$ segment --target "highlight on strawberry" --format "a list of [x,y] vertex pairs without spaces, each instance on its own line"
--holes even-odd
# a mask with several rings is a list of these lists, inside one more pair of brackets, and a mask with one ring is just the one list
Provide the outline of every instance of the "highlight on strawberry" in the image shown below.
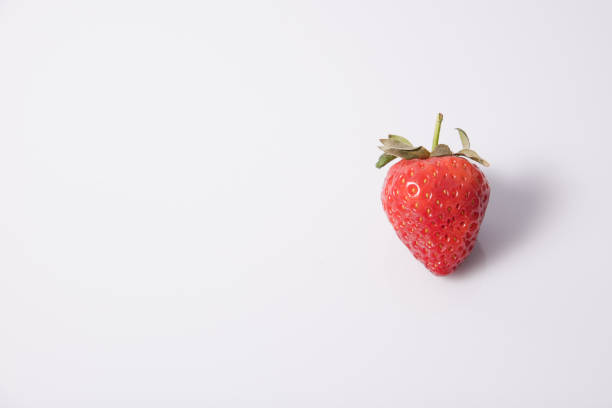
[[380,139],[382,154],[375,165],[379,169],[396,159],[401,159],[389,169],[386,176],[382,193],[382,204],[388,218],[400,239],[410,250],[414,256],[436,275],[447,275],[454,271],[457,267],[473,250],[479,230],[484,218],[490,194],[490,187],[483,172],[466,158],[485,166],[490,164],[471,149],[467,133],[457,127],[463,148],[454,154],[447,145],[438,143],[443,115],[438,113],[431,152],[422,146],[415,147],[404,137],[392,135],[385,139]]

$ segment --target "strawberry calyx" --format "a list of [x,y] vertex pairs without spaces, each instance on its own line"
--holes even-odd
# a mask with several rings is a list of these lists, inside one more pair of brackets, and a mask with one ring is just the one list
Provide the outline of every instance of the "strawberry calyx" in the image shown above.
[[462,145],[462,149],[455,153],[453,153],[448,145],[444,144],[438,144],[440,129],[443,115],[439,112],[436,124],[431,152],[422,146],[415,147],[408,139],[397,135],[390,135],[385,139],[380,139],[382,146],[378,147],[384,152],[379,158],[376,164],[376,168],[381,168],[390,162],[397,158],[409,160],[418,159],[426,159],[430,157],[453,156],[461,156],[466,157],[483,165],[488,167],[489,163],[470,148],[470,143],[466,132],[459,128],[455,128],[459,133]]

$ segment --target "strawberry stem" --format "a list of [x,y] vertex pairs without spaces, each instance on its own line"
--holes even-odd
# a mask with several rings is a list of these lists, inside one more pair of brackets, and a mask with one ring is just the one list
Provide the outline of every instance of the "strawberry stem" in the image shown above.
[[443,119],[443,115],[439,112],[437,119],[434,134],[433,142],[432,147],[432,151],[437,147],[438,143],[441,125],[442,119]]

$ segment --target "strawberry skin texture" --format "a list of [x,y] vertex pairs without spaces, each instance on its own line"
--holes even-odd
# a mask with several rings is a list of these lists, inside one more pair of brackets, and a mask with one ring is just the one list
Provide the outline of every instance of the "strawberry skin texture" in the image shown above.
[[401,160],[391,167],[386,177],[382,194],[383,207],[398,236],[418,260],[424,264],[434,275],[448,275],[472,252],[489,201],[490,187],[482,171],[467,160],[456,156],[430,157],[424,160]]

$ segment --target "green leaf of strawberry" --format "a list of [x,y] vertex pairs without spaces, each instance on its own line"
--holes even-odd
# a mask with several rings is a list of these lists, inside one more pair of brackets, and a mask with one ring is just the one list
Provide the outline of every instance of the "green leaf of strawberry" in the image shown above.
[[389,139],[398,141],[403,143],[409,146],[412,146],[411,142],[407,139],[401,136],[389,134],[388,137]]
[[393,160],[397,158],[398,157],[389,154],[383,153],[379,158],[376,164],[377,169],[378,168],[381,168]]
[[470,149],[470,144],[469,139],[466,133],[466,132],[459,128],[456,128],[456,129],[459,133],[463,149]]
[[[383,145],[378,147],[385,153],[379,157],[376,166],[377,168],[381,168],[396,158],[402,158],[407,160],[418,159],[426,159],[430,157],[457,156],[462,156],[467,157],[483,165],[488,167],[489,163],[474,151],[470,149],[470,142],[466,132],[459,128],[455,128],[459,133],[463,149],[454,154],[446,144],[438,144],[439,135],[441,124],[443,118],[442,114],[438,114],[434,136],[434,140],[431,153],[425,148],[421,146],[414,147],[412,143],[402,136],[394,135],[389,135],[387,139],[378,139]],[[394,158],[388,157],[393,156]]]
[[469,158],[487,167],[489,167],[490,164],[484,159],[479,156],[475,151],[468,149],[463,149],[456,153],[456,155],[460,156],[464,156]]
[[453,154],[451,150],[448,145],[442,144],[438,144],[433,150],[431,154],[432,157],[434,157],[449,156]]

